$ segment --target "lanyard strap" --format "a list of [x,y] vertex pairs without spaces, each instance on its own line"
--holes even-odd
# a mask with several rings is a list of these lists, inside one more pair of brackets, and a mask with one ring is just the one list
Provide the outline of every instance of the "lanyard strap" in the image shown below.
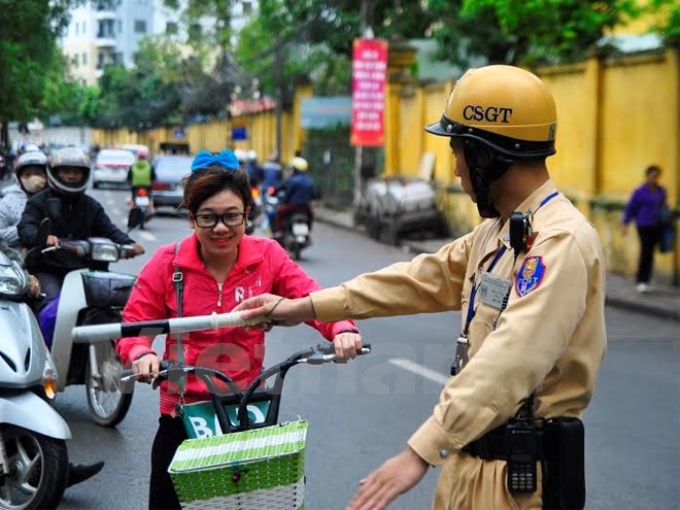
[[[462,335],[467,336],[470,324],[476,313],[475,301],[477,290],[481,282],[474,285],[471,291],[465,326]],[[504,244],[496,253],[486,271],[487,272],[491,272],[506,250],[506,246]],[[556,191],[545,197],[539,204],[534,214],[542,207],[554,198],[559,195],[559,191]]]
[[[474,284],[470,295],[470,299],[468,307],[466,320],[465,327],[463,333],[466,337],[468,332],[469,326],[474,317],[476,313],[476,307],[474,306],[477,290],[480,284]],[[496,253],[486,271],[491,272],[506,250],[506,246],[504,244]]]

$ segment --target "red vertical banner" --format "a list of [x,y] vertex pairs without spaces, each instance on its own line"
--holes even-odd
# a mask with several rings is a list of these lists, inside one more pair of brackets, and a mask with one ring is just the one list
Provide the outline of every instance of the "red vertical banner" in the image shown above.
[[351,138],[350,142],[352,146],[366,146],[373,147],[382,146],[384,142],[384,111],[385,107],[388,43],[385,39],[355,39],[353,45],[352,82],[352,111]]

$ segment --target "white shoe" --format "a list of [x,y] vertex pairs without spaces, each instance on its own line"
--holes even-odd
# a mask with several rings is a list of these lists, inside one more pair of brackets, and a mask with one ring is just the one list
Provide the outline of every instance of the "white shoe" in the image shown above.
[[647,293],[651,292],[651,288],[648,284],[644,283],[638,283],[636,287],[636,290],[640,293]]

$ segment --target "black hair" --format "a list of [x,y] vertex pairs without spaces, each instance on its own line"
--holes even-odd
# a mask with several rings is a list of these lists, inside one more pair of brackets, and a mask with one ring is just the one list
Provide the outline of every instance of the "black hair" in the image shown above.
[[645,172],[645,176],[648,177],[653,173],[661,174],[661,168],[657,165],[650,165],[646,170]]
[[251,191],[251,187],[247,173],[241,169],[226,169],[218,165],[211,166],[194,171],[183,179],[184,192],[182,205],[194,216],[204,201],[223,191],[230,191],[237,195],[242,201],[245,209],[252,208],[253,202]]

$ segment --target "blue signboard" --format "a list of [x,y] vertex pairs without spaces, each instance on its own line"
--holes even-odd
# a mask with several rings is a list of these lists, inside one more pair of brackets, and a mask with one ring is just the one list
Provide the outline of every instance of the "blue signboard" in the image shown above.
[[232,129],[232,141],[241,140],[247,140],[247,128],[244,126],[233,126]]
[[303,129],[321,128],[342,125],[346,126],[350,125],[352,110],[352,98],[348,96],[336,96],[334,97],[319,97],[303,98],[301,101],[301,125]]

